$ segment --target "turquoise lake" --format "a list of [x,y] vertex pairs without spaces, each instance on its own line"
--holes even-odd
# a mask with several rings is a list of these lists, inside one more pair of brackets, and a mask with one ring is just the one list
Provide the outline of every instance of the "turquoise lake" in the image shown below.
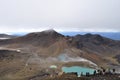
[[86,72],[89,72],[90,74],[94,74],[93,73],[95,69],[88,68],[77,66],[74,66],[70,67],[62,67],[62,71],[66,73],[77,72],[79,78],[81,74],[81,71],[83,75],[86,75]]

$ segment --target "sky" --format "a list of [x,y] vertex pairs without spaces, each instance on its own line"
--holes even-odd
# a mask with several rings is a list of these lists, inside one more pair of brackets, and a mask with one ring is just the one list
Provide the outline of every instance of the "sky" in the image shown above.
[[0,33],[11,32],[31,32],[40,31],[48,29],[54,29],[57,31],[69,31],[67,32],[74,31],[79,31],[84,32],[88,31],[93,32],[120,32],[120,0],[0,0]]

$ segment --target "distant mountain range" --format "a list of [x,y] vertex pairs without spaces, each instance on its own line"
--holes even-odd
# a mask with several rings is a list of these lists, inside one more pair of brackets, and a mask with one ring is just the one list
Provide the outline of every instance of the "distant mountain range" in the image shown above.
[[120,40],[120,32],[61,32],[61,34],[65,35],[74,36],[78,34],[84,35],[85,34],[89,33],[94,34],[98,34],[105,37],[116,40]]
[[[78,34],[79,34],[83,35],[88,33],[93,34],[98,34],[105,37],[116,40],[120,40],[120,32],[58,32],[66,36],[69,35],[70,36],[74,36]],[[22,36],[28,34],[28,32],[19,32],[17,33],[11,33],[11,35],[18,36]]]
[[0,39],[9,39],[17,37],[17,36],[5,34],[0,34]]
[[[43,72],[47,72],[51,73],[54,71],[49,71],[50,64],[51,65],[55,65],[59,68],[57,70],[59,71],[62,66],[70,66],[77,65],[95,68],[103,67],[108,68],[120,67],[119,59],[120,59],[119,55],[120,53],[120,40],[115,40],[107,38],[98,34],[90,34],[90,33],[82,35],[78,34],[74,36],[64,36],[66,35],[65,33],[61,34],[53,30],[46,30],[46,31],[30,33],[26,35],[4,40],[0,40],[0,77],[3,77],[3,80],[7,80],[11,78],[11,79],[12,80],[17,80],[20,78],[29,78],[34,76],[37,74],[42,74]],[[10,76],[14,76],[12,79]],[[7,75],[11,75],[9,76],[5,76]]]

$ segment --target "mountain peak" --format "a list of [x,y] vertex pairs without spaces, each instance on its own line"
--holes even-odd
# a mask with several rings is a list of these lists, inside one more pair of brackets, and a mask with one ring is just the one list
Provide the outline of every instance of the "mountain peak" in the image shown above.
[[34,42],[35,41],[36,43],[36,41],[44,43],[42,41],[43,39],[45,41],[46,39],[46,43],[50,41],[49,40],[53,41],[53,39],[56,40],[62,37],[65,37],[63,35],[59,33],[52,29],[48,29],[50,30],[46,30],[41,32],[36,32],[30,33],[24,36],[23,36],[25,40],[30,40]]
[[57,32],[53,29],[49,29],[42,32],[49,32],[47,33],[52,32]]
[[57,32],[53,29],[47,29],[49,30],[45,30],[40,32],[35,32],[27,34],[28,35],[36,36],[34,35],[41,36],[39,35],[43,36],[47,36],[46,35],[50,36],[55,35],[59,35],[63,36],[63,35]]
[[46,34],[50,35],[54,35],[58,34],[61,35],[61,34],[57,32],[53,29],[50,29],[40,32]]

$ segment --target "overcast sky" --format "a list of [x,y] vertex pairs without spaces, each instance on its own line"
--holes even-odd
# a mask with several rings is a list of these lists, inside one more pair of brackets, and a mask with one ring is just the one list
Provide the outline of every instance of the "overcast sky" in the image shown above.
[[111,31],[116,32],[114,31],[120,32],[120,0],[0,0],[0,32],[28,32],[39,31],[52,28],[58,31],[83,31],[81,32],[88,31],[105,31],[109,32]]

